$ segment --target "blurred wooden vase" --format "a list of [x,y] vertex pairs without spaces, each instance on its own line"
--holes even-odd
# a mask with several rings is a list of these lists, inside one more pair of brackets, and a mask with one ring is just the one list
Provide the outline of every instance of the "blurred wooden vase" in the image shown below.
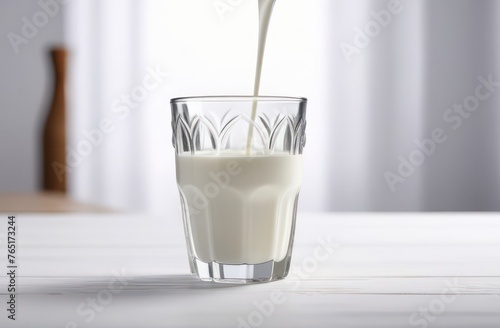
[[65,150],[66,146],[66,96],[65,91],[67,50],[60,48],[51,49],[51,55],[55,76],[54,92],[52,101],[45,123],[43,131],[43,189],[47,191],[55,191],[66,192],[66,154]]

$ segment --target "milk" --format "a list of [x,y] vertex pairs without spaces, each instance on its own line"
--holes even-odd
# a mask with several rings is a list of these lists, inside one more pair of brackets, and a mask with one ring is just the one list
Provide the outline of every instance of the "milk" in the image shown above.
[[[254,96],[258,96],[259,94],[260,85],[263,62],[268,30],[272,14],[272,11],[276,0],[259,0],[259,25],[258,46],[257,59],[255,76],[254,85]],[[255,108],[253,112],[253,117],[255,117]]]
[[213,154],[183,155],[176,155],[177,181],[184,209],[186,229],[191,232],[189,242],[195,256],[200,260],[206,263],[214,261],[227,264],[258,264],[273,260],[278,262],[284,259],[287,254],[290,245],[297,201],[302,178],[302,155],[275,154],[271,156],[245,156],[241,154],[228,153],[214,156]]
[[[256,98],[259,95],[264,55],[267,37],[268,30],[271,18],[274,5],[276,0],[259,0],[259,23],[258,46],[257,58],[255,75],[254,84],[254,90],[253,94]],[[247,144],[247,155],[251,155],[251,151],[253,132],[253,126],[251,126],[248,133]],[[258,100],[254,100],[252,104],[251,119],[253,122],[256,118],[258,104]]]

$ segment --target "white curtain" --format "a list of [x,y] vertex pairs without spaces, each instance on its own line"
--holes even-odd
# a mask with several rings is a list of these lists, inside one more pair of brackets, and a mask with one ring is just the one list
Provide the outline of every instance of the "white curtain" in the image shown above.
[[[304,177],[300,208],[307,211],[410,210],[500,210],[499,144],[498,136],[500,93],[495,81],[500,81],[498,65],[498,1],[450,0],[431,1],[333,0],[277,0],[269,35],[263,75],[262,94],[304,96],[309,98]],[[69,174],[71,194],[79,200],[99,203],[113,208],[160,213],[179,213],[179,203],[175,181],[174,154],[171,144],[169,98],[191,95],[247,94],[252,92],[258,20],[256,0],[227,1],[197,0],[73,0],[66,7],[67,40],[72,53],[69,88],[70,110]]]

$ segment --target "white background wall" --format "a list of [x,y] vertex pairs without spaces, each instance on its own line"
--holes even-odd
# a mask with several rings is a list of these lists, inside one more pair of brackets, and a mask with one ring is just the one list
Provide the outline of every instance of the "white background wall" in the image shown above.
[[57,45],[63,43],[63,19],[61,11],[48,19],[47,24],[38,28],[38,32],[27,43],[19,45],[19,53],[15,52],[7,36],[10,31],[22,36],[23,16],[33,23],[33,15],[42,10],[37,0],[1,0],[0,5],[0,191],[14,191],[25,192],[37,190],[41,184],[41,162],[40,153],[42,126],[43,120],[50,103],[50,97],[52,89],[52,74],[48,52],[51,45]]
[[[495,81],[500,79],[498,60],[500,0],[446,0],[401,1],[402,8],[348,63],[339,46],[344,42],[354,44],[358,29],[365,29],[376,20],[372,13],[387,10],[390,0],[278,0],[271,25],[263,75],[262,94],[304,95],[310,99],[308,117],[308,142],[305,152],[305,170],[301,210],[500,210],[500,148],[498,140],[500,92],[495,92],[455,131],[443,118],[443,112],[472,95],[478,83],[477,77],[492,74]],[[64,27],[74,54],[70,116],[70,147],[76,147],[83,137],[82,131],[96,128],[103,117],[110,116],[113,101],[134,88],[147,73],[146,66],[160,65],[170,76],[98,147],[70,175],[71,194],[78,199],[124,209],[168,212],[178,208],[170,135],[168,98],[196,94],[239,94],[251,92],[254,64],[257,18],[256,1],[244,0],[221,20],[209,0],[73,0],[67,7],[69,16]],[[59,13],[16,55],[4,36],[0,41],[1,145],[0,190],[33,190],[37,187],[39,160],[37,156],[42,112],[48,105],[49,83],[46,48],[50,43],[61,40],[62,17]],[[415,140],[429,138],[434,128],[443,128],[449,138],[392,192],[384,178],[384,171],[397,172],[401,157],[406,158],[417,149]],[[20,33],[23,15],[29,17],[41,9],[36,1],[3,1],[0,6],[2,36],[11,30]]]

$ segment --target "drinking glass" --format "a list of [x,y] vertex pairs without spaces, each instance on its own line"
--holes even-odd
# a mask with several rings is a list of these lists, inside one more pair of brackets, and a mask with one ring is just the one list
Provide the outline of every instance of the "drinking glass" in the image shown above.
[[172,116],[173,143],[176,153],[176,177],[181,200],[182,213],[191,271],[202,280],[229,283],[243,283],[266,282],[284,278],[289,272],[295,226],[298,199],[302,177],[302,154],[305,143],[306,111],[307,99],[287,97],[210,96],[177,98],[171,100]]

